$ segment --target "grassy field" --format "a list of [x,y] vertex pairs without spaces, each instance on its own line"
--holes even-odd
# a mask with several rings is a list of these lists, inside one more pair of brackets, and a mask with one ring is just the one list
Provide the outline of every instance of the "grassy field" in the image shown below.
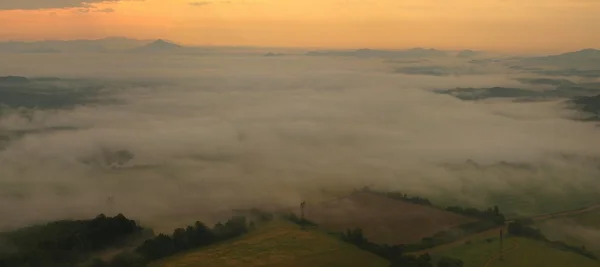
[[550,240],[559,240],[573,245],[584,246],[589,250],[600,256],[600,210],[596,210],[589,212],[561,218],[550,219],[538,222],[536,225]]
[[468,217],[426,206],[415,204],[367,193],[356,193],[347,197],[315,205],[307,205],[306,212],[306,217],[328,230],[340,232],[355,228],[361,228],[368,239],[376,243],[399,244],[404,244],[418,242],[424,237],[429,237],[436,233],[474,220]]
[[307,266],[327,266],[386,267],[390,264],[386,260],[345,243],[330,235],[316,230],[303,230],[296,225],[281,221],[273,221],[259,228],[240,239],[206,248],[188,252],[164,259],[151,265],[151,267],[193,267],[197,266],[212,267],[245,266],[243,267],[262,266],[300,267]]
[[502,210],[508,218],[512,218],[520,216],[530,216],[553,213],[587,207],[598,203],[600,196],[597,192],[578,192],[567,195],[559,195],[530,192],[518,193],[494,194],[490,196],[488,201],[500,206]]
[[491,192],[482,197],[481,203],[466,203],[462,201],[456,196],[448,196],[444,195],[430,198],[435,204],[443,206],[457,205],[462,206],[471,206],[479,208],[486,208],[494,205],[498,205],[502,213],[509,219],[525,216],[533,216],[583,208],[599,203],[600,196],[600,192],[591,190],[587,191],[580,190],[567,193],[556,194],[545,192],[537,192],[533,190],[526,189],[503,192]]
[[464,261],[466,267],[485,267],[487,263],[489,267],[563,267],[567,266],[588,267],[596,267],[600,266],[600,262],[592,260],[575,253],[560,250],[550,247],[543,242],[522,238],[516,238],[510,237],[504,239],[504,249],[511,249],[504,253],[504,261],[494,260],[490,262],[488,261],[498,255],[500,246],[498,237],[490,240],[484,239],[473,240],[468,244],[454,247],[442,252],[437,253],[433,255],[433,259],[443,256],[449,256],[458,258]]

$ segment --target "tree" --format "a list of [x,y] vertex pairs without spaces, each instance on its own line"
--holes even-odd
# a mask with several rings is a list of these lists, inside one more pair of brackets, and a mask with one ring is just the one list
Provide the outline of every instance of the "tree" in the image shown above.
[[464,265],[463,261],[462,260],[448,257],[443,257],[438,261],[437,266],[438,267],[463,267]]

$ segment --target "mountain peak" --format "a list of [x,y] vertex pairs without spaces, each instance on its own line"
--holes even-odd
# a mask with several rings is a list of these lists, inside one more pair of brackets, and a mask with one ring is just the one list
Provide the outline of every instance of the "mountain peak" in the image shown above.
[[183,47],[179,45],[162,39],[158,39],[154,41],[136,49],[134,50],[141,51],[151,52],[168,51],[175,50]]

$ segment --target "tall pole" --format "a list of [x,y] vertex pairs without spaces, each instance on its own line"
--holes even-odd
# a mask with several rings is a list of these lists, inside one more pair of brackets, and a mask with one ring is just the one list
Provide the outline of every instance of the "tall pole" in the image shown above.
[[305,201],[304,201],[300,203],[301,211],[301,222],[302,228],[304,228],[305,220],[304,210],[305,206]]
[[500,229],[500,255],[499,259],[502,260],[503,260],[503,229]]

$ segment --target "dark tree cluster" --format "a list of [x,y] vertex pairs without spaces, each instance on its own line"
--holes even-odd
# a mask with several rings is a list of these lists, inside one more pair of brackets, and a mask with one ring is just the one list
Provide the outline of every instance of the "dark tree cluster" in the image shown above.
[[536,229],[528,225],[530,224],[525,221],[521,220],[515,220],[515,221],[508,224],[508,233],[512,235],[517,236],[525,237],[538,240],[546,240],[546,239],[539,229]]
[[122,253],[114,257],[111,261],[107,262],[97,259],[88,265],[91,267],[144,267],[151,261],[167,257],[186,250],[208,246],[219,242],[238,237],[248,232],[249,228],[249,224],[244,216],[238,216],[232,218],[224,223],[217,223],[212,229],[201,222],[196,222],[194,225],[176,229],[171,235],[160,234],[153,238],[146,241],[132,252],[128,252]]
[[154,260],[166,257],[185,250],[207,246],[219,242],[237,237],[248,232],[248,224],[246,218],[240,216],[231,219],[224,223],[218,223],[212,229],[200,222],[196,222],[193,226],[189,226],[184,229],[182,228],[176,229],[171,236],[161,234],[152,239],[146,241],[136,249],[137,253],[147,260]]
[[432,205],[431,201],[426,198],[424,198],[416,196],[409,196],[400,192],[388,192],[383,194],[389,198],[405,201],[408,202],[415,204],[430,206],[432,206]]
[[424,198],[416,196],[408,196],[407,194],[399,192],[400,191],[387,192],[383,192],[371,191],[368,187],[364,187],[362,190],[363,192],[367,192],[387,197],[392,199],[399,200],[415,204],[422,205],[431,206],[433,205],[429,199],[425,198]]
[[493,208],[489,208],[485,210],[481,210],[474,208],[466,208],[455,206],[451,206],[446,208],[446,210],[452,212],[460,214],[471,217],[474,217],[482,220],[491,221],[499,225],[503,225],[505,222],[505,217],[499,210],[498,206],[494,206]]
[[22,266],[35,267],[69,266],[81,260],[88,254],[111,246],[130,235],[140,233],[143,229],[133,221],[120,214],[114,217],[108,217],[102,214],[91,220],[67,220],[54,222],[43,225],[31,227],[4,234],[3,238],[16,248],[14,253],[7,253],[0,257],[0,266],[7,267],[18,267]]

